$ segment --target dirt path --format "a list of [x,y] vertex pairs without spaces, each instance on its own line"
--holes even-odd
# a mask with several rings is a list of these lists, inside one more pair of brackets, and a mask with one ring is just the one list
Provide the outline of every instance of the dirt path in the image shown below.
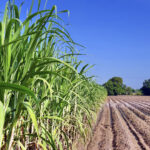
[[93,136],[87,147],[87,150],[150,150],[150,97],[146,96],[110,96],[112,97],[108,97],[108,99],[102,110],[103,110],[100,117],[99,118],[97,125],[93,133]]

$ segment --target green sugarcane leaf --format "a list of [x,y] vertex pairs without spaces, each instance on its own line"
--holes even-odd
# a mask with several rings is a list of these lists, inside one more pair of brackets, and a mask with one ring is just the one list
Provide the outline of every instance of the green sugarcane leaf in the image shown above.
[[20,146],[22,150],[26,150],[26,149],[20,141],[17,142],[19,146]]
[[40,117],[40,119],[52,119],[61,121],[65,121],[63,119],[57,116],[42,116],[44,117]]
[[22,102],[23,105],[27,110],[29,114],[31,119],[32,119],[32,122],[34,126],[37,133],[38,134],[39,133],[38,129],[38,125],[35,113],[34,113],[30,103],[28,102]]
[[[78,73],[76,69],[72,66],[66,62],[60,59],[52,57],[48,57],[40,60],[42,60],[42,61],[41,62],[43,63],[41,63],[35,67],[39,67],[44,65],[49,64],[53,62],[59,63],[63,64],[75,72],[76,72],[77,76],[78,74]],[[45,60],[46,60],[44,63],[43,60]]]
[[12,83],[0,82],[0,88],[5,89],[7,89],[21,92],[25,94],[29,95],[37,101],[37,99],[33,91],[32,91],[28,88],[24,86]]
[[5,110],[2,102],[0,100],[0,147],[1,149],[3,138],[3,130],[5,119]]

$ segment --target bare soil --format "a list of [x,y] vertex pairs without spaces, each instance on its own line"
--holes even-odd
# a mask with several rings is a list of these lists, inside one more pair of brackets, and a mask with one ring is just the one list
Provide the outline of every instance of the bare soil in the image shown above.
[[105,104],[102,109],[101,116],[98,116],[98,120],[95,128],[93,131],[93,135],[88,145],[87,146],[86,150],[150,150],[150,96],[109,96]]

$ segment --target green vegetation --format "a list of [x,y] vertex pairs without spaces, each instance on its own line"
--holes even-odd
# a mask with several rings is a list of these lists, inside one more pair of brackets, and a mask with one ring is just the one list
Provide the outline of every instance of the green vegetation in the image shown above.
[[105,83],[104,86],[107,90],[109,96],[110,95],[132,95],[134,91],[131,87],[129,87],[124,84],[123,83],[123,79],[120,77],[114,77],[112,78]]
[[145,80],[143,83],[143,85],[141,89],[141,90],[144,95],[150,95],[150,79],[147,79],[149,80]]
[[135,89],[133,95],[135,95],[139,96],[143,95],[142,91],[140,89],[136,89],[136,91]]
[[103,87],[95,83],[92,78],[85,75],[86,71],[89,69],[88,65],[81,67],[81,61],[78,60],[79,51],[75,50],[78,44],[74,43],[66,29],[61,24],[62,20],[59,16],[60,13],[64,13],[68,11],[56,12],[56,6],[53,6],[51,10],[39,10],[40,4],[40,0],[38,2],[38,11],[32,14],[33,1],[27,17],[23,22],[20,19],[20,9],[9,1],[6,6],[3,18],[0,22],[0,120],[0,148],[9,150],[12,149],[41,149],[45,150],[49,149],[58,150],[69,149],[76,138],[78,136],[86,137],[87,127],[91,123],[93,115],[96,110],[106,97],[107,93]]

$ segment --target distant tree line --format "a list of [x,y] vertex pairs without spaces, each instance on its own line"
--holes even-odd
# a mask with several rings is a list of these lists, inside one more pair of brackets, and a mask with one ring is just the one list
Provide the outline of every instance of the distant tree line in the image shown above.
[[128,86],[127,86],[123,83],[123,79],[120,77],[114,77],[110,79],[104,84],[102,85],[107,89],[108,95],[150,95],[150,79],[144,81],[143,84],[142,88],[140,89],[134,89]]
[[143,82],[143,85],[141,89],[140,89],[144,96],[145,95],[150,95],[150,79],[146,80]]

